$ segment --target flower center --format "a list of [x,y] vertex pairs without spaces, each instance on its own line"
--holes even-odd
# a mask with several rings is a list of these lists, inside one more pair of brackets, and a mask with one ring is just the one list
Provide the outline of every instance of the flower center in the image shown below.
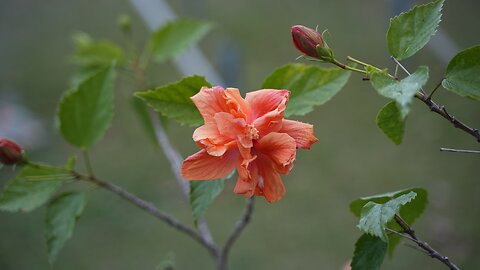
[[247,137],[252,140],[257,140],[259,137],[259,131],[251,124],[250,124],[246,127],[248,127],[247,132]]

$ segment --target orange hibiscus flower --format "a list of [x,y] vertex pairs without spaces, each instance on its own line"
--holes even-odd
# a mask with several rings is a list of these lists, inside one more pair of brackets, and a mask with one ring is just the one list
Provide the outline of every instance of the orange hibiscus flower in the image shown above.
[[226,177],[233,169],[237,168],[238,178],[234,192],[249,197],[256,195],[265,197],[268,202],[278,201],[285,193],[285,188],[279,174],[287,175],[292,168],[297,148],[309,149],[311,145],[319,140],[314,136],[312,125],[296,121],[284,119],[284,113],[289,97],[290,92],[286,90],[265,89],[247,93],[245,100],[241,96],[238,89],[234,88],[224,89],[218,86],[211,88],[203,87],[200,92],[191,98],[204,119],[204,125],[196,129],[193,135],[193,140],[203,149],[185,159],[182,166],[182,176],[188,180],[210,180]]

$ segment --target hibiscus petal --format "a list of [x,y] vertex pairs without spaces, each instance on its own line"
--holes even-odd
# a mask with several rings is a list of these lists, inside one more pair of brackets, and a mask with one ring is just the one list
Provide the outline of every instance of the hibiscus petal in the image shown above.
[[236,88],[227,88],[225,91],[226,101],[227,105],[230,109],[230,113],[235,117],[239,118],[243,118],[246,120],[247,117],[250,113],[250,108],[248,103],[242,98],[238,89]]
[[264,89],[256,91],[247,93],[245,99],[250,106],[251,112],[252,121],[266,114],[267,113],[275,110],[283,112],[288,101],[289,96],[290,92],[287,90]]
[[226,145],[231,140],[220,133],[215,123],[210,122],[202,126],[201,126],[195,130],[193,136],[193,140],[201,147],[207,150],[208,154],[215,156],[221,156],[225,153],[228,148]]
[[231,114],[222,112],[215,114],[215,118],[216,125],[220,134],[231,139],[235,139],[240,136],[245,136],[245,129],[246,123],[243,118],[236,118]]
[[226,103],[224,89],[218,86],[210,88],[206,87],[202,87],[200,91],[195,95],[191,97],[192,100],[198,109],[204,119],[205,123],[212,121],[215,113],[220,112],[229,112],[229,109]]
[[260,137],[272,132],[277,132],[281,129],[284,116],[282,111],[275,110],[270,112],[269,112],[258,118],[254,120],[253,125],[257,130]]
[[274,163],[266,157],[260,157],[255,160],[255,163],[258,168],[258,172],[260,176],[257,186],[255,194],[260,196],[264,196],[269,203],[274,202],[279,200],[285,194],[286,190],[279,173],[276,171]]
[[278,131],[281,133],[285,133],[291,136],[295,141],[298,148],[306,149],[310,149],[312,144],[318,141],[318,140],[314,135],[313,125],[296,121],[290,120],[283,120],[282,128]]
[[250,197],[254,195],[259,176],[258,175],[258,171],[255,165],[252,161],[255,160],[256,156],[251,159],[245,160],[237,165],[238,178],[234,189],[234,193],[243,195],[246,197]]
[[203,149],[198,152],[192,155],[185,159],[182,165],[181,173],[184,178],[188,180],[211,180],[226,177],[235,167],[239,162],[239,158],[238,151],[234,150],[230,150],[220,157],[216,156],[209,155],[205,149]]
[[258,141],[258,143],[254,145],[255,150],[266,156],[274,162],[275,166],[279,172],[283,174],[287,174],[293,166],[293,162],[296,156],[296,143],[294,139],[285,133],[269,133]]

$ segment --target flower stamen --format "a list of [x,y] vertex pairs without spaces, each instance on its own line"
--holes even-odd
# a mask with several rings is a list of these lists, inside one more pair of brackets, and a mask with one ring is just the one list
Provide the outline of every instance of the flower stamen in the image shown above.
[[259,131],[253,126],[255,125],[249,124],[247,127],[247,137],[251,140],[258,140],[259,138]]

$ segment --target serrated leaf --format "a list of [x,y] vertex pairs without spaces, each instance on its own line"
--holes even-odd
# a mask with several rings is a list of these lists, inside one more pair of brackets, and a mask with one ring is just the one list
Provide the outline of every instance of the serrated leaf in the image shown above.
[[371,72],[370,79],[372,85],[380,95],[395,100],[401,111],[402,119],[405,119],[410,110],[412,100],[416,93],[418,91],[425,85],[428,79],[428,67],[424,66],[420,66],[414,73],[400,81],[396,81],[389,77],[387,73],[383,71],[379,72]]
[[431,37],[436,31],[441,20],[441,12],[444,0],[438,0],[427,4],[415,6],[414,8],[391,19],[387,35],[387,43],[390,54],[399,60],[405,59],[413,55],[427,44]]
[[402,118],[402,114],[395,101],[391,101],[382,108],[377,115],[376,119],[376,123],[378,127],[382,130],[385,135],[397,145],[401,144],[403,138],[405,127],[405,122]]
[[312,111],[315,106],[324,104],[328,101],[344,87],[350,76],[350,72],[335,68],[325,68],[300,64],[289,64],[279,68],[267,77],[263,84],[262,88],[267,89],[287,89],[291,92],[288,104],[285,113],[286,116],[297,115],[304,115]]
[[46,216],[46,229],[45,234],[47,242],[48,254],[48,259],[50,264],[54,263],[57,256],[67,240],[72,237],[76,222],[82,213],[87,201],[86,194],[82,192],[73,192],[69,193],[65,193],[59,196],[49,203]]
[[125,56],[123,51],[120,47],[113,43],[109,41],[93,41],[87,34],[83,33],[79,33],[74,36],[75,43],[76,47],[74,51],[72,56],[73,62],[85,68],[92,69],[97,69],[103,67],[110,66],[113,61],[119,64],[123,63],[125,59]]
[[195,75],[195,76],[186,77],[179,81],[147,91],[141,92],[136,92],[135,95],[140,98],[157,111],[161,113],[165,116],[173,119],[182,124],[186,124],[192,126],[198,126],[203,123],[203,119],[190,97],[198,93],[202,86],[211,87],[211,84],[206,81],[204,77]]
[[163,26],[152,34],[149,45],[153,55],[157,61],[164,61],[167,59],[172,58],[180,54],[190,46],[197,42],[211,29],[211,25],[205,22],[181,19],[172,21]]
[[[364,197],[351,202],[350,205],[350,210],[355,216],[360,217],[362,207],[369,202],[373,202],[381,204],[385,203],[390,200],[411,192],[415,192],[417,195],[413,201],[408,204],[401,207],[400,212],[400,216],[411,226],[424,211],[427,205],[428,201],[428,195],[426,190],[421,188],[411,188],[407,189],[366,197]],[[391,234],[389,236],[389,240],[388,251],[390,256],[392,255],[395,248],[401,240],[399,236]],[[398,230],[402,229],[394,222],[391,222],[388,226],[391,229]]]
[[0,193],[0,210],[4,211],[15,212],[21,211],[26,212],[33,210],[42,205],[58,190],[62,184],[62,180],[71,178],[71,176],[64,171],[66,169],[47,166],[46,165],[41,167],[25,165],[21,170],[16,177],[9,182]]
[[445,76],[445,78],[442,82],[443,87],[448,90],[461,96],[470,98],[480,100],[480,45],[478,45],[467,49],[459,53],[449,62]]
[[113,90],[114,72],[113,65],[106,68],[103,68],[79,84],[75,90],[67,93],[61,101],[58,114],[61,133],[68,142],[84,150],[90,147],[100,140],[110,125],[113,117],[113,102],[114,94]]
[[367,202],[362,209],[359,224],[357,225],[360,230],[371,235],[376,236],[382,239],[383,241],[388,242],[387,234],[385,230],[388,222],[390,222],[399,211],[400,207],[408,203],[413,200],[416,196],[416,192],[409,192],[409,193],[390,200],[383,204],[379,204],[374,202]]
[[351,270],[379,270],[384,260],[386,253],[388,244],[379,238],[377,237],[366,234],[363,234],[357,241],[355,245],[355,249],[351,264]]
[[410,188],[407,189],[391,192],[360,198],[351,202],[349,207],[351,211],[355,216],[360,217],[361,211],[364,205],[369,202],[373,202],[381,204],[385,203],[390,200],[394,199],[414,191],[417,195],[415,200],[401,208],[400,214],[405,221],[411,225],[423,212],[428,202],[428,194],[426,190],[421,188]]
[[190,202],[192,209],[192,214],[194,218],[195,222],[202,217],[203,217],[206,211],[209,206],[218,195],[224,190],[225,184],[225,180],[231,178],[234,173],[233,171],[230,175],[224,178],[216,180],[206,180],[190,181]]

